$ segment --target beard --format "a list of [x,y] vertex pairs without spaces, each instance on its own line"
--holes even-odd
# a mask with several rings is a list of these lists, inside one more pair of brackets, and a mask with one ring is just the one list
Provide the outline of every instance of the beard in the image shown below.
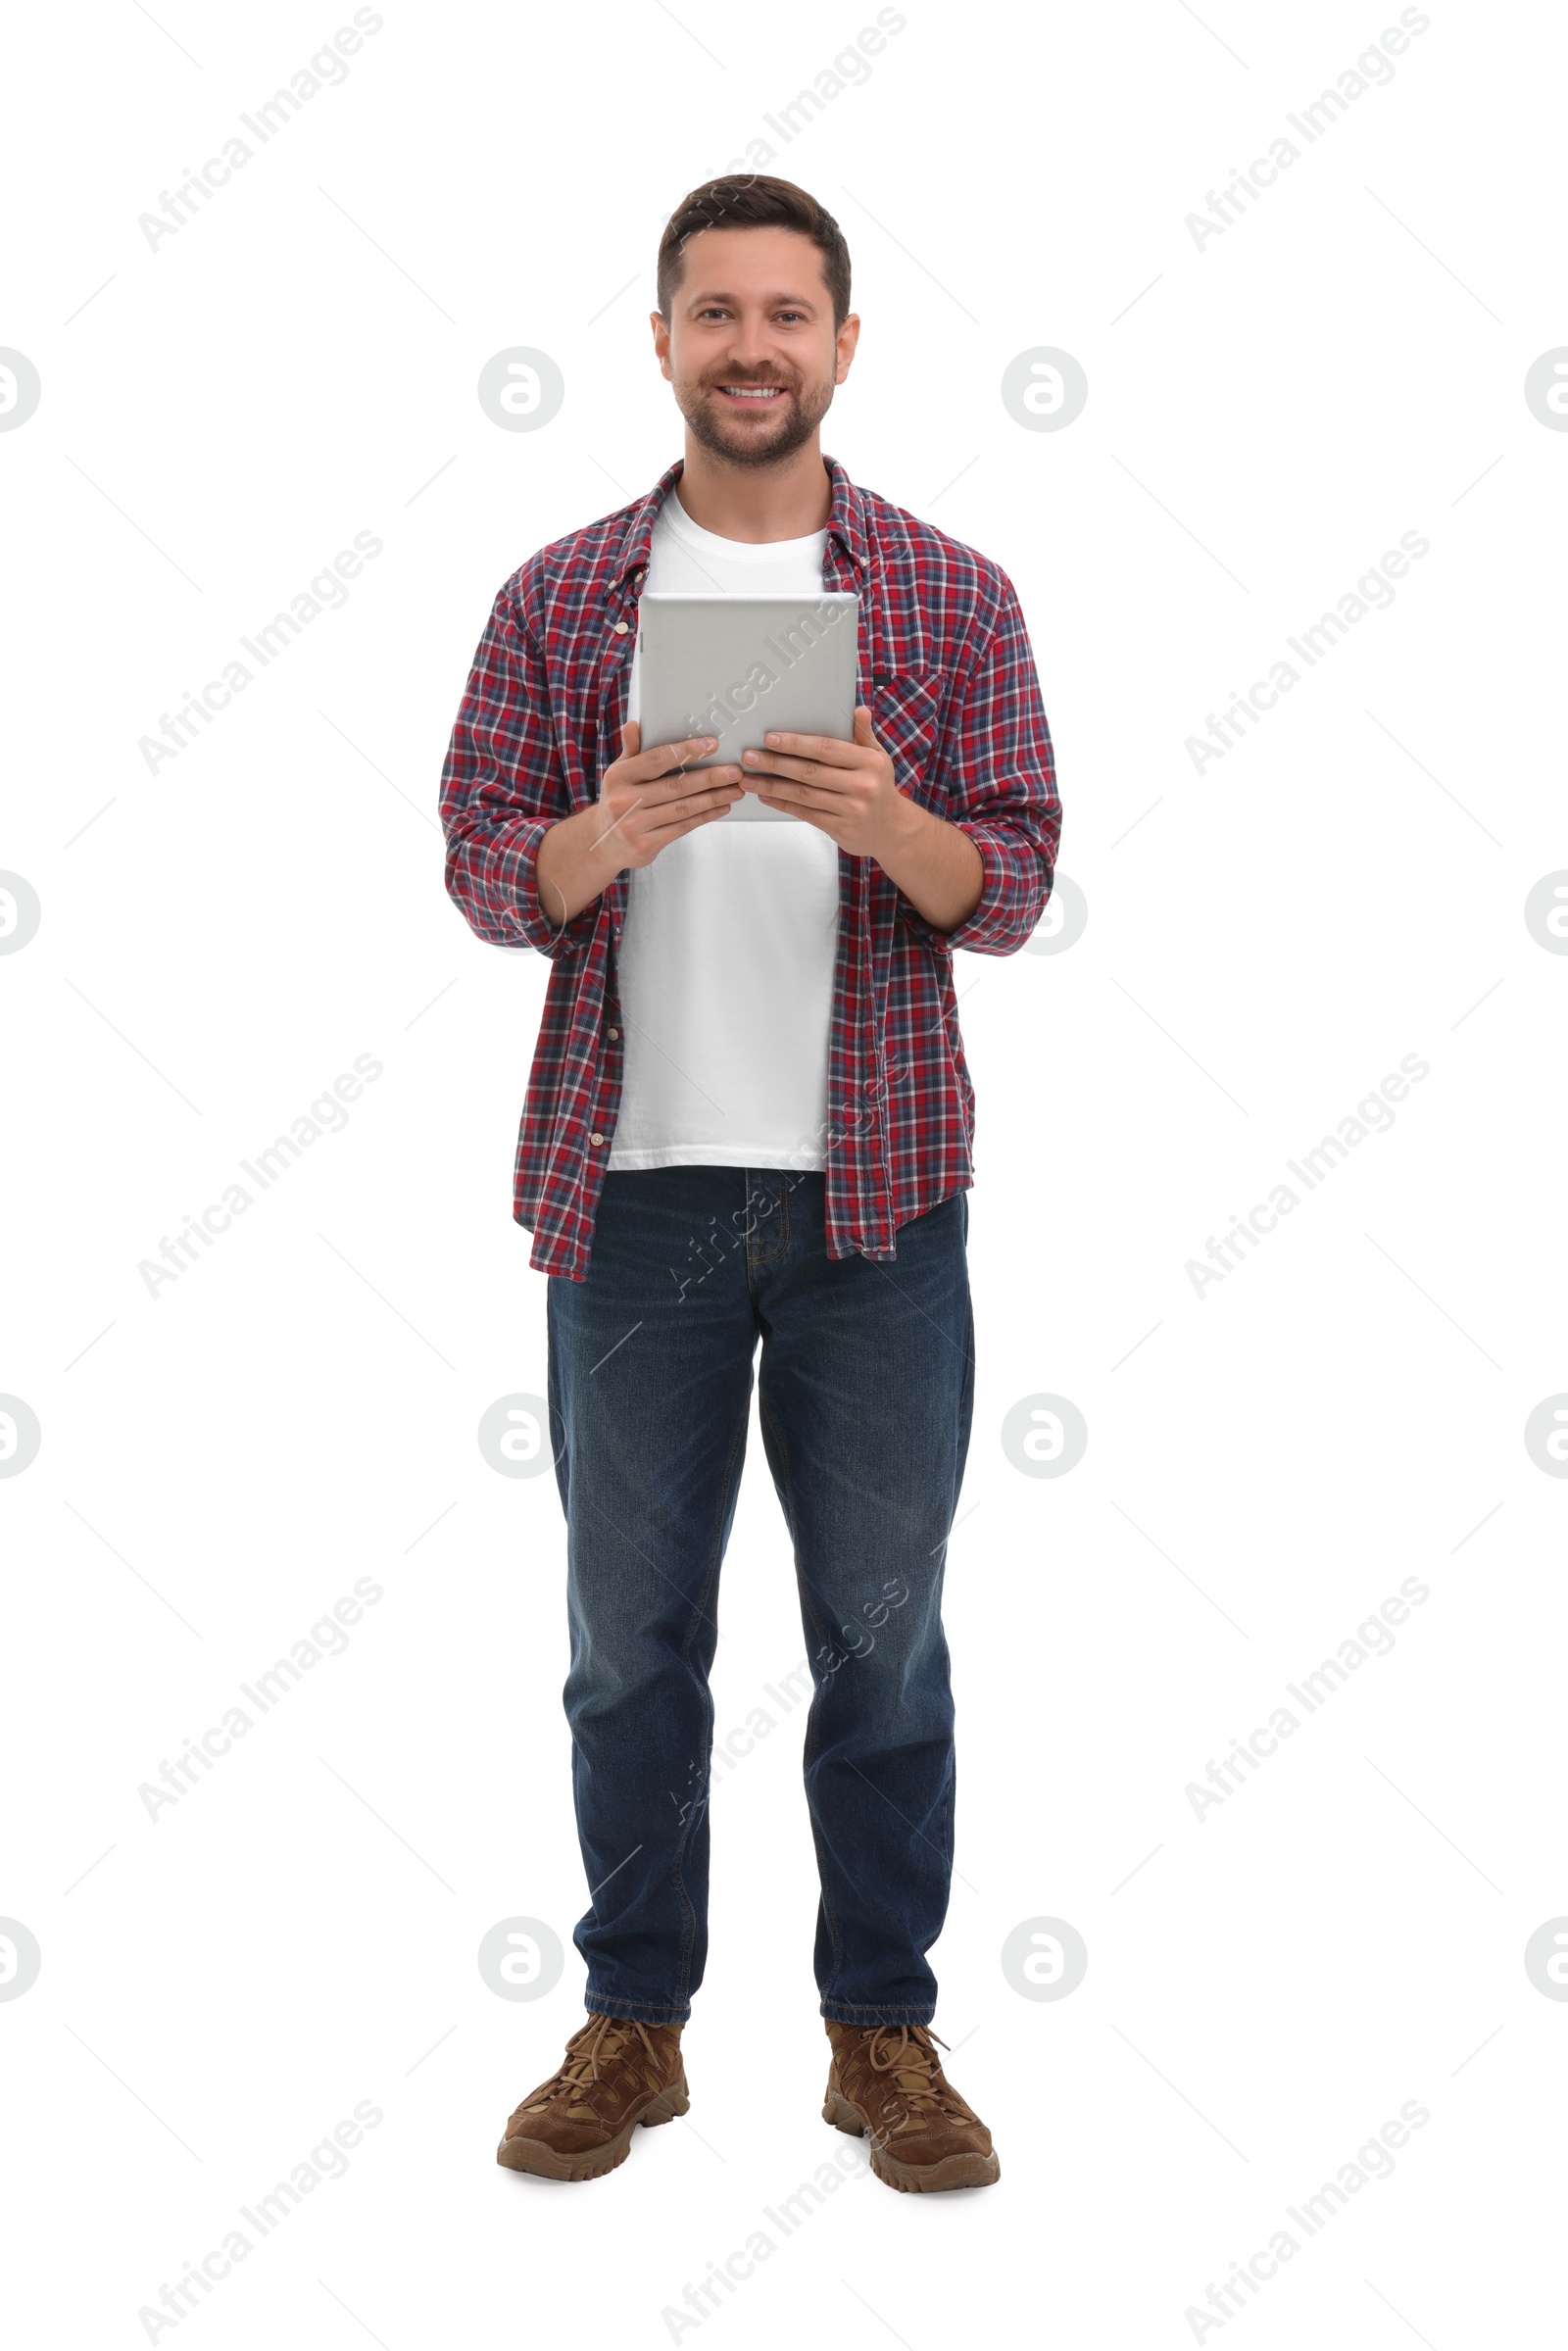
[[695,439],[711,457],[738,467],[756,468],[781,462],[808,442],[831,404],[835,386],[830,378],[817,383],[800,382],[784,386],[784,397],[775,405],[782,413],[762,426],[736,418],[733,423],[711,397],[722,378],[673,384],[676,403]]

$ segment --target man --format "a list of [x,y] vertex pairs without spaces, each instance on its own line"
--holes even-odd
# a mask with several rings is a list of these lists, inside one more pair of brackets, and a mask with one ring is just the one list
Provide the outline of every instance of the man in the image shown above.
[[[736,1503],[759,1337],[761,1437],[792,1538],[813,1683],[804,1771],[821,1887],[813,1962],[831,2053],[824,2120],[869,2139],[877,2176],[906,2190],[988,2184],[1000,2175],[990,2133],[946,2079],[931,2032],[937,1984],[925,1955],[944,1924],[953,1858],[954,1715],[940,1607],[944,1556],[968,1444],[975,1363],[965,1253],[974,1101],[956,1015],[952,951],[1008,954],[1025,944],[1047,901],[1060,823],[1050,738],[1017,596],[999,567],[851,480],[820,449],[819,425],[856,354],[848,253],[837,224],[808,194],[782,179],[732,177],[697,189],[673,214],[660,246],[654,350],[685,420],[685,453],[649,495],[539,552],[502,588],[477,654],[442,779],[448,889],[480,938],[553,958],[517,1151],[514,1210],[547,1276],[551,1437],[567,1526],[573,1794],[591,1905],[576,1929],[589,2011],[560,2069],[513,2113],[498,2160],[552,2180],[595,2179],[624,2160],[633,2129],[687,2111],[680,2034],[706,1963],[712,1663],[718,1576]],[[773,732],[739,764],[687,772],[717,738],[643,746],[637,717],[637,603],[642,590],[858,595],[858,679],[853,742]],[[774,820],[737,820],[748,791]]]

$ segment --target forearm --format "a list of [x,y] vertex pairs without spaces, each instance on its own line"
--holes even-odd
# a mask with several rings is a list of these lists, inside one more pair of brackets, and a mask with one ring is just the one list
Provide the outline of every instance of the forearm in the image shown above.
[[597,803],[554,823],[544,835],[536,857],[535,883],[542,907],[558,929],[598,897],[620,869],[624,860],[617,853],[619,835],[607,829],[609,820]]
[[906,800],[896,838],[877,857],[877,862],[926,920],[939,930],[954,930],[976,909],[984,887],[984,863],[980,851],[965,832],[909,800]]

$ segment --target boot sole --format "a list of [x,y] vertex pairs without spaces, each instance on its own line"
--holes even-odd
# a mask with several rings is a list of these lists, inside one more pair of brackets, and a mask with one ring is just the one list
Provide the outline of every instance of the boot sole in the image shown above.
[[690,2101],[684,2071],[676,2082],[656,2097],[640,2114],[634,2114],[615,2135],[601,2146],[570,2154],[560,2153],[543,2140],[520,2135],[504,2139],[497,2151],[497,2163],[506,2168],[560,2181],[578,2182],[600,2178],[625,2162],[636,2127],[657,2127],[688,2112]]
[[953,2155],[935,2164],[920,2166],[905,2163],[888,2154],[868,2129],[861,2115],[841,2093],[829,2088],[823,2108],[823,2120],[847,2135],[869,2137],[871,2170],[886,2184],[903,2192],[928,2192],[994,2184],[1000,2178],[1000,2162],[995,2152],[987,2156],[972,2152]]

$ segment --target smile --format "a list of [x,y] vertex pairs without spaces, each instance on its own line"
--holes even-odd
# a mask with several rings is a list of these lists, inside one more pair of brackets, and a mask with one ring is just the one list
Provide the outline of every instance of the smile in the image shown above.
[[744,387],[722,386],[716,388],[727,398],[764,402],[783,395],[783,387]]

